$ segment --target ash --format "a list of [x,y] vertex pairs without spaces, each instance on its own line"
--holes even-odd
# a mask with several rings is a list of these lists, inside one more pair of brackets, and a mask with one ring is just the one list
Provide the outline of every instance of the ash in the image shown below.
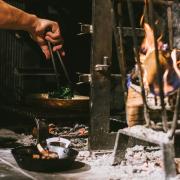
[[[137,179],[147,179],[151,180],[158,179],[163,179],[164,173],[163,169],[162,152],[160,148],[159,147],[141,146],[137,145],[135,146],[127,149],[124,159],[120,164],[116,166],[112,166],[111,164],[112,164],[113,157],[112,153],[105,153],[103,154],[95,152],[91,154],[87,151],[81,151],[76,159],[87,164],[91,166],[92,171],[94,171],[94,173],[98,173],[98,176],[102,178],[99,179],[109,179],[113,180],[118,179],[124,180]],[[174,179],[180,179],[180,177],[176,176],[178,177]]]
[[[81,162],[90,167],[89,171],[83,174],[79,180],[95,180],[93,179],[102,180],[137,180],[141,179],[145,180],[164,179],[164,173],[163,164],[162,151],[159,146],[147,146],[137,145],[131,148],[127,148],[124,158],[121,163],[115,166],[112,166],[113,159],[113,155],[112,151],[94,151],[92,152],[88,151],[88,138],[75,138],[71,139],[72,144],[71,147],[79,151],[76,161]],[[36,143],[36,140],[30,135],[21,134],[18,138],[18,143],[25,145],[31,145]],[[180,175],[177,175],[175,180],[180,180]],[[135,129],[131,127],[131,131],[135,131]]]
[[18,143],[25,146],[35,145],[37,141],[38,140],[34,139],[32,135],[26,135],[22,133],[17,141],[17,143]]

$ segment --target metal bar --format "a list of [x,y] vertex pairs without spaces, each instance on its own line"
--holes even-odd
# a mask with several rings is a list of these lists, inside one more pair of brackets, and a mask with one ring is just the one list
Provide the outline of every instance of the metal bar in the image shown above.
[[[122,76],[121,78],[121,82],[124,94],[124,104],[126,101],[127,96],[125,83],[126,81],[125,79],[126,75],[126,69],[124,56],[123,43],[122,33],[121,26],[119,18],[121,17],[118,18],[119,21],[118,26],[120,26],[120,28],[117,29],[116,24],[116,20],[114,8],[112,8],[113,18],[113,32],[115,40],[116,48],[117,55],[118,59],[120,72]],[[116,5],[115,3],[114,5]]]
[[[172,5],[174,0],[168,0],[170,1],[166,0],[156,0],[153,2],[157,4],[168,5]],[[144,0],[132,0],[132,2],[140,2],[144,3]],[[125,1],[127,0],[122,0]]]
[[134,15],[132,6],[132,2],[129,0],[127,0],[128,5],[128,9],[130,21],[133,31],[133,40],[134,48],[134,52],[138,66],[138,67],[140,71],[140,81],[141,89],[142,97],[144,105],[144,114],[146,122],[146,125],[149,126],[150,124],[150,119],[147,105],[145,95],[145,91],[143,83],[143,72],[141,66],[141,64],[138,51],[138,44],[135,28],[134,18],[133,20]]
[[89,149],[94,150],[103,149],[101,148],[107,149],[109,145],[108,144],[107,139],[108,135],[106,135],[109,131],[110,125],[109,127],[110,121],[109,122],[110,110],[110,87],[111,83],[110,72],[109,70],[103,72],[97,71],[95,67],[99,64],[101,65],[105,59],[104,57],[108,57],[108,64],[111,64],[112,46],[112,22],[111,1],[109,0],[92,0],[92,20],[93,30],[91,48],[91,59],[90,70],[92,79],[90,85],[91,86],[90,90],[90,126]]
[[172,139],[174,136],[174,134],[176,130],[178,117],[179,103],[180,93],[180,89],[179,87],[177,94],[175,107],[173,117],[171,128],[168,134],[169,134],[169,138]]
[[150,143],[160,145],[165,144],[169,142],[169,139],[167,133],[165,133],[162,131],[156,131],[150,128],[148,128],[141,126],[134,126],[130,128],[126,128],[119,130],[119,133],[129,136],[131,136],[135,138],[140,139],[140,140],[150,142]]
[[48,138],[49,134],[48,133],[48,126],[45,119],[43,119],[35,118],[34,120],[36,124],[37,132],[37,143],[36,141],[37,145],[39,143],[45,143],[47,138]]
[[[122,32],[123,37],[132,36],[133,36],[132,29],[131,27],[116,27],[118,30]],[[144,34],[144,29],[142,28],[135,28],[136,34],[138,36],[142,36],[143,38]]]
[[[158,126],[162,126],[162,122],[159,122],[155,124]],[[168,125],[169,127],[172,123],[172,121],[168,121]],[[178,120],[177,123],[177,125],[180,125],[180,120]]]
[[129,137],[125,135],[121,134],[118,132],[116,136],[115,145],[114,144],[113,158],[111,163],[112,165],[116,165],[120,163],[124,158],[125,156],[126,150],[128,147],[128,143]]
[[[175,165],[174,160],[174,145],[172,141],[170,141],[166,133],[154,131],[152,129],[148,129],[143,127],[140,127],[136,126],[138,127],[126,128],[122,130],[119,130],[116,139],[116,143],[115,145],[113,155],[114,153],[113,160],[114,160],[113,163],[116,164],[120,163],[123,158],[124,153],[125,154],[124,149],[124,147],[122,152],[119,148],[122,148],[122,146],[118,148],[117,149],[117,145],[120,145],[125,139],[126,141],[125,148],[129,147],[129,143],[127,143],[127,137],[124,136],[126,136],[135,138],[140,140],[137,144],[142,141],[143,142],[145,141],[150,143],[152,144],[156,144],[160,146],[162,150],[163,159],[164,167],[165,171],[163,180],[164,179],[170,179],[171,177],[175,177],[176,173]],[[168,165],[171,164],[171,166]]]
[[[27,77],[32,76],[30,77],[35,76],[56,76],[56,74],[54,73],[22,73],[24,74],[20,73],[19,72],[18,76],[29,76]],[[60,76],[60,74],[57,75]]]
[[157,76],[159,88],[160,89],[159,96],[160,94],[160,99],[162,110],[162,118],[163,128],[166,133],[168,129],[167,120],[167,113],[165,108],[164,95],[163,86],[163,82],[162,67],[160,65],[158,49],[157,40],[157,36],[154,24],[155,21],[154,20],[153,12],[154,12],[153,8],[153,4],[152,0],[148,0],[149,5],[150,19],[150,23],[152,27],[154,38],[155,54],[155,56],[157,68],[158,78]]
[[143,145],[143,142],[148,142],[154,145],[155,144],[160,146],[162,150],[163,159],[164,167],[164,178],[162,179],[169,179],[176,176],[176,172],[174,160],[174,146],[173,141],[169,140],[167,133],[154,131],[154,130],[140,126],[135,126],[131,128],[127,128],[119,130],[117,134],[113,153],[113,160],[112,165],[114,165],[118,164],[123,160],[127,147],[131,147],[135,144],[131,139],[131,145],[129,142],[130,137],[133,138],[140,140],[140,141],[135,143],[138,145],[141,141]]
[[176,170],[174,158],[175,156],[174,143],[171,141],[167,142],[169,143],[162,144],[161,148],[162,148],[164,166],[165,178],[166,179],[168,180],[169,178],[169,180],[176,176]]
[[173,23],[172,10],[172,6],[168,6],[167,9],[167,17],[168,25],[169,39],[169,45],[170,49],[173,49]]
[[[18,76],[56,76],[56,74],[51,71],[51,69],[38,69],[22,68],[15,68],[14,70],[14,74]],[[61,75],[59,74],[57,75],[59,76]]]
[[56,66],[56,65],[53,53],[52,49],[51,44],[48,40],[47,42],[48,46],[50,52],[51,58],[53,65],[54,71],[56,75],[57,89],[61,88],[60,87],[60,83],[58,73]]
[[56,51],[56,53],[58,57],[58,59],[60,62],[64,72],[69,85],[71,88],[72,89],[73,89],[73,85],[71,80],[70,79],[69,75],[65,66],[62,59],[60,54],[59,51]]

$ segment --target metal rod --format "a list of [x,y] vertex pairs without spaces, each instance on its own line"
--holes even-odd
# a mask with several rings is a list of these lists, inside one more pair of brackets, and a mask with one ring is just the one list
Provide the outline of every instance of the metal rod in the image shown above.
[[174,136],[175,131],[177,126],[178,115],[179,105],[180,92],[180,88],[179,87],[177,94],[175,107],[173,117],[171,128],[169,132],[169,137],[171,140]]
[[62,66],[64,72],[69,85],[72,89],[73,86],[72,81],[70,79],[69,75],[65,66],[62,59],[60,54],[59,51],[56,51],[58,58]]
[[168,24],[169,38],[169,45],[170,49],[173,49],[173,24],[172,20],[173,22],[172,13],[172,6],[168,6],[167,9],[167,18]]
[[167,113],[165,107],[164,97],[163,84],[162,67],[160,66],[159,55],[157,41],[157,36],[154,24],[155,21],[154,20],[153,12],[154,12],[153,8],[153,4],[152,0],[148,0],[149,4],[149,8],[150,18],[149,16],[151,26],[152,26],[154,40],[155,52],[155,57],[157,69],[157,73],[158,77],[157,78],[159,87],[159,91],[160,99],[162,110],[162,118],[163,128],[166,133],[168,129],[167,118]]
[[19,73],[18,76],[32,76],[30,77],[35,76],[56,76],[56,74],[54,73]]
[[146,122],[146,125],[149,126],[150,126],[150,119],[147,105],[145,95],[145,91],[143,83],[143,72],[141,66],[141,64],[138,51],[138,43],[135,29],[135,25],[133,17],[134,17],[134,14],[132,6],[132,2],[131,0],[127,0],[128,8],[129,15],[130,21],[132,28],[133,32],[132,30],[133,37],[132,35],[133,38],[134,50],[135,55],[139,70],[140,70],[140,81],[141,89],[142,97],[144,105],[144,114]]
[[[130,27],[124,27],[120,26],[122,27],[118,27],[116,28],[120,29],[121,33],[122,31],[122,36],[125,37],[133,36],[132,35],[132,28]],[[144,37],[144,29],[142,28],[135,28],[136,32],[136,35],[140,37]]]
[[[155,0],[154,3],[158,4],[167,5],[172,5],[174,0]],[[143,4],[144,0],[132,0],[132,2],[142,2]],[[125,1],[127,0],[122,0]]]
[[[14,74],[18,76],[54,76],[57,74],[55,74],[53,69],[45,68],[47,69],[43,68],[15,68],[14,70]],[[60,74],[57,75],[60,76]]]
[[52,49],[51,44],[48,40],[47,42],[48,46],[50,52],[51,58],[53,64],[53,68],[56,75],[57,89],[61,88],[60,87],[60,83],[58,74],[55,61]]
[[[126,69],[124,55],[123,45],[123,41],[121,25],[120,20],[119,20],[121,15],[120,15],[120,11],[118,15],[115,15],[115,11],[113,6],[112,10],[113,24],[113,32],[115,40],[116,48],[117,55],[118,59],[120,72],[122,76],[121,77],[121,81],[124,94],[124,102],[125,100],[124,104],[126,102],[127,96],[125,84]],[[118,19],[118,26],[120,27],[116,27],[116,16],[119,16]],[[113,4],[114,6],[117,4]]]

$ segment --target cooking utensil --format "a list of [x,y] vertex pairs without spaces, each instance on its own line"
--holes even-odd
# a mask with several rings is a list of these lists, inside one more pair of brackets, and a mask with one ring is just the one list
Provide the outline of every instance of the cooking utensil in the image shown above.
[[37,150],[36,146],[21,146],[13,149],[11,151],[15,159],[20,167],[27,170],[33,171],[50,172],[54,172],[59,171],[66,170],[71,168],[75,160],[77,155],[78,155],[78,151],[69,148],[69,150],[66,157],[62,157],[58,159],[35,159],[33,158],[33,154],[39,154],[38,150]]
[[68,156],[68,154],[70,150],[69,146],[71,142],[67,139],[59,137],[52,137],[54,138],[50,138],[46,139],[47,146],[49,150],[50,151],[54,152],[58,154],[59,158],[67,158]]
[[[56,51],[57,56],[60,63],[64,72],[66,78],[69,86],[71,89],[72,91],[73,89],[73,85],[71,80],[70,79],[69,75],[65,66],[62,59],[60,54],[59,51]],[[47,41],[48,46],[50,53],[53,64],[54,70],[56,75],[57,83],[57,89],[60,88],[58,72],[57,71],[55,60],[53,53],[52,47],[50,41]]]
[[57,70],[55,61],[52,49],[51,44],[48,40],[47,42],[48,48],[50,52],[51,59],[53,64],[53,68],[56,75],[57,89],[60,87],[60,82],[58,72]]
[[57,57],[58,55],[58,59],[60,62],[62,67],[67,80],[69,85],[72,90],[73,90],[73,84],[71,80],[70,79],[69,75],[65,66],[62,59],[60,54],[59,51],[56,51]]
[[36,93],[38,94],[34,94],[28,95],[26,97],[26,102],[29,106],[31,103],[31,105],[45,108],[62,109],[68,109],[83,110],[88,109],[89,105],[89,97],[87,96],[73,95],[75,96],[71,99],[66,99],[50,98],[48,97],[48,93]]

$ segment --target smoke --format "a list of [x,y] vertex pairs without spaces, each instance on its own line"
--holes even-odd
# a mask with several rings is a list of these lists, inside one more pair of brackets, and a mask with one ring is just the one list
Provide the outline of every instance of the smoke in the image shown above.
[[173,31],[174,35],[172,36],[174,36],[173,43],[174,41],[173,45],[175,49],[176,48],[180,49],[180,4],[179,2],[175,2],[172,7],[173,15]]

